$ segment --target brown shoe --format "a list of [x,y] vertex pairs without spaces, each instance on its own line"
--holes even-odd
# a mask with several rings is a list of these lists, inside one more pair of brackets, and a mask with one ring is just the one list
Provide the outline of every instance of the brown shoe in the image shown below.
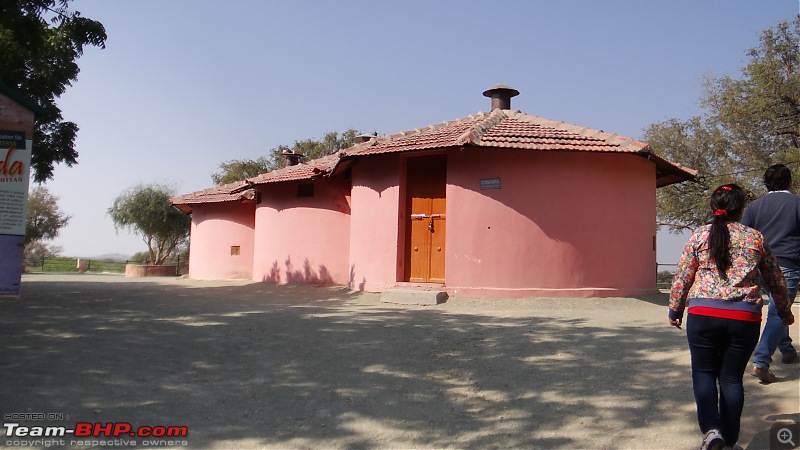
[[760,380],[762,384],[769,384],[775,382],[777,379],[773,373],[768,369],[761,368],[757,367],[754,367],[751,373],[751,375],[756,377]]
[[798,357],[798,352],[796,351],[792,353],[787,355],[787,354],[782,355],[782,356],[781,360],[783,364],[792,364],[800,360],[800,357]]

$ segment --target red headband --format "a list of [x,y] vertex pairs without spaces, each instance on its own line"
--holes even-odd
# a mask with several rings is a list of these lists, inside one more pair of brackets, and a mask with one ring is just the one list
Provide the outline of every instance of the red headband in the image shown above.
[[725,185],[721,187],[715,191],[718,194],[722,193],[720,189],[725,189],[723,190],[731,191],[733,190],[732,187]]
[[716,216],[727,216],[727,211],[723,209],[717,209],[719,210],[716,210],[712,213]]

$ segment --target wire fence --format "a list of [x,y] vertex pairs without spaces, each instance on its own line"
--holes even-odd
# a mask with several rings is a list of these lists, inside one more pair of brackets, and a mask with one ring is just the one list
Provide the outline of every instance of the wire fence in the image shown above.
[[[58,257],[52,257],[35,261],[25,260],[25,271],[30,272],[80,272],[79,261],[83,267],[83,271],[95,273],[109,273],[124,274],[126,264],[145,264],[145,262],[129,260],[123,261],[103,259],[93,259]],[[657,264],[656,283],[658,289],[670,289],[676,264]],[[166,261],[164,265],[176,265],[176,275],[188,274],[188,260],[184,258],[172,258]]]
[[670,289],[673,278],[675,269],[677,266],[677,264],[657,264],[656,283],[658,289]]
[[[26,260],[24,263],[26,272],[74,272],[111,273],[124,274],[126,265],[129,264],[145,264],[145,262],[129,260],[123,261],[104,259],[72,258],[63,257],[51,257],[38,260]],[[164,265],[176,265],[176,275],[180,275],[188,273],[188,261],[184,258],[170,258],[164,262]]]

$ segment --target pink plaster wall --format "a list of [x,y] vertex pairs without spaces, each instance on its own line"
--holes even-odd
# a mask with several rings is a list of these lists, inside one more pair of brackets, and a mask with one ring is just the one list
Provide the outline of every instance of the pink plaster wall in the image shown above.
[[283,283],[348,284],[350,279],[349,261],[350,231],[350,181],[340,176],[331,179],[325,179],[314,182],[314,197],[297,197],[298,182],[288,182],[268,184],[260,188],[262,202],[256,207],[255,250],[253,262],[253,280]]
[[[467,150],[450,152],[448,160],[446,285],[451,294],[514,297],[533,296],[607,296],[630,295],[655,292],[655,166],[645,159],[631,155],[500,150],[487,157],[486,150]],[[499,178],[501,189],[480,190],[480,179]]]
[[400,178],[403,173],[402,159],[398,154],[376,156],[359,160],[353,169],[351,230],[350,239],[350,264],[352,275],[351,289],[378,292],[395,284],[398,279],[398,273],[402,273],[404,252],[398,250],[398,236],[402,236],[400,215],[403,209]]
[[[464,149],[448,153],[446,288],[453,295],[495,297],[565,296],[575,297],[636,295],[655,292],[655,166],[646,159],[631,155],[611,154],[537,152],[509,150]],[[351,289],[381,291],[403,280],[404,234],[404,155],[387,155],[360,159],[353,167],[352,210],[350,247]],[[480,180],[499,177],[501,189],[480,190]]]
[[[255,212],[255,203],[225,202],[193,205],[189,261],[189,277],[195,279],[251,279],[253,272],[253,259]],[[240,246],[240,255],[231,256],[231,246]]]

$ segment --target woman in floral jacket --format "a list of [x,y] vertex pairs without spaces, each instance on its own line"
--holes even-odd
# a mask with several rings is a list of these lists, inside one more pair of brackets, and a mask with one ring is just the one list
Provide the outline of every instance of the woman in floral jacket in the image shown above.
[[697,229],[686,244],[677,268],[670,293],[669,324],[681,328],[685,308],[687,313],[686,330],[691,357],[693,387],[700,429],[704,436],[702,449],[720,449],[724,446],[734,447],[738,439],[741,415],[744,403],[743,375],[759,337],[762,303],[760,288],[764,285],[773,295],[780,317],[787,326],[794,322],[785,281],[774,257],[760,232],[739,223],[745,204],[745,197],[740,187],[734,184],[720,186],[712,193],[710,202],[713,215],[711,223]]

